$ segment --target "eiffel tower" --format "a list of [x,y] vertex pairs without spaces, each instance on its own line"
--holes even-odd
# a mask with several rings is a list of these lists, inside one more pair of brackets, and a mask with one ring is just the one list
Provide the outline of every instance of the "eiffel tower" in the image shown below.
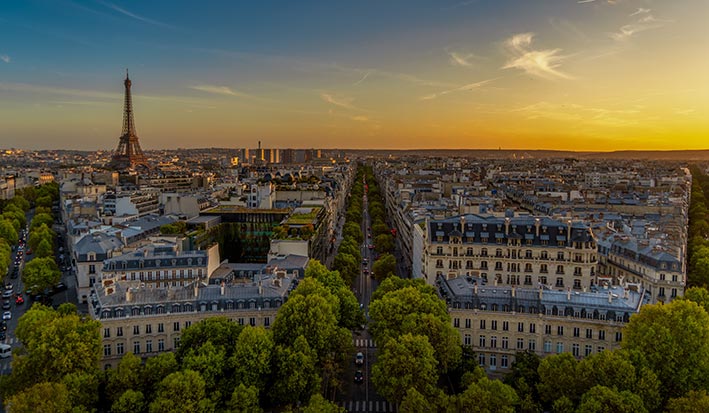
[[113,155],[109,166],[114,169],[118,170],[122,170],[134,168],[138,166],[148,167],[148,162],[140,147],[133,117],[133,110],[131,92],[131,87],[132,83],[128,76],[128,72],[126,69],[126,79],[124,80],[125,92],[123,122],[122,133],[120,137],[118,148]]

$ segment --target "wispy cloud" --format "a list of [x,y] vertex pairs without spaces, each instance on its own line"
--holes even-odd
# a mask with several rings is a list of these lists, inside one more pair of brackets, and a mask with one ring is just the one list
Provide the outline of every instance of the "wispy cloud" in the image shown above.
[[195,85],[188,88],[200,91],[207,93],[221,95],[230,96],[251,98],[252,96],[248,94],[238,91],[236,91],[226,86],[206,85]]
[[372,72],[371,70],[368,70],[359,80],[354,83],[353,84],[353,85],[357,85],[361,83],[369,77]]
[[534,37],[534,33],[521,33],[513,36],[505,41],[505,45],[511,57],[502,69],[514,68],[522,70],[529,74],[549,79],[573,79],[570,75],[562,72],[557,69],[566,57],[559,55],[561,49],[555,49],[533,50],[530,48]]
[[639,14],[646,14],[651,12],[653,10],[647,9],[643,9],[642,7],[638,7],[638,8],[635,12],[630,14],[630,17],[636,16]]
[[129,11],[113,3],[107,1],[99,0],[95,0],[100,4],[106,7],[136,20],[156,26],[171,28],[174,27],[162,22],[139,15]]
[[359,115],[357,116],[353,116],[349,119],[359,122],[369,122],[370,119],[368,117]]
[[480,57],[472,53],[462,53],[450,50],[446,47],[446,52],[449,57],[449,61],[452,65],[457,66],[470,67],[474,65],[474,61],[480,59]]
[[577,3],[580,4],[595,2],[597,0],[578,0]]
[[660,28],[668,24],[673,22],[672,20],[658,19],[651,14],[649,9],[639,9],[630,16],[642,16],[636,22],[624,25],[620,28],[618,32],[611,33],[610,37],[617,41],[626,41],[638,33],[654,29]]
[[612,127],[623,127],[637,125],[640,123],[638,117],[643,112],[638,109],[612,109],[596,107],[592,107],[571,103],[558,104],[542,101],[511,111],[525,114],[527,119],[533,120],[542,118],[560,121],[566,121]]
[[0,60],[1,60],[5,63],[10,63],[11,61],[11,57],[8,55],[4,54],[0,54]]
[[329,93],[322,92],[320,96],[322,100],[328,103],[345,109],[354,110],[364,110],[357,107],[352,104],[354,98],[343,96],[335,96]]
[[423,96],[418,100],[432,100],[444,95],[456,92],[469,91],[476,90],[489,83],[498,79],[500,78],[496,78],[488,79],[481,81],[467,84],[462,86]]

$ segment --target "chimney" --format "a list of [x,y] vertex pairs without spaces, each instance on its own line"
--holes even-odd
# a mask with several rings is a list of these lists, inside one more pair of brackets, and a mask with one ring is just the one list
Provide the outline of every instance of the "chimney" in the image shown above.
[[509,235],[510,219],[511,218],[507,217],[505,219],[505,234],[508,235]]
[[612,303],[613,296],[612,295],[612,291],[609,290],[608,295],[608,303]]
[[199,293],[199,283],[200,282],[196,281],[194,283],[194,297],[197,298]]
[[133,295],[132,288],[130,287],[126,289],[126,293],[125,298],[126,296],[126,302],[132,302],[133,299]]
[[478,286],[476,282],[473,287],[473,291],[476,296],[478,293]]
[[567,222],[567,246],[571,246],[572,225],[572,222],[573,221],[569,220]]
[[511,295],[514,299],[516,296],[516,290],[515,286],[512,286],[511,293]]
[[540,233],[540,220],[539,218],[535,218],[535,232],[537,237],[539,237]]
[[259,272],[258,287],[258,291],[259,295],[262,295],[263,293],[263,289],[262,284],[261,275]]
[[629,298],[629,290],[630,289],[626,288],[625,287],[624,292],[623,298],[626,300],[630,299]]
[[220,295],[223,296],[225,295],[225,283],[223,280],[220,285]]
[[543,298],[543,286],[541,286],[539,287],[538,296],[539,300],[542,300]]
[[566,297],[567,295],[567,301],[570,301],[571,299],[571,288],[569,287],[567,287],[567,292]]
[[462,215],[460,217],[460,231],[465,237],[465,217],[466,216]]

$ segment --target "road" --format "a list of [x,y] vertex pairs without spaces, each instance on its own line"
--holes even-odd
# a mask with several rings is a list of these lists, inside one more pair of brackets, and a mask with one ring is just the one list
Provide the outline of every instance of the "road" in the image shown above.
[[[350,412],[395,412],[395,406],[384,398],[376,393],[371,381],[371,369],[376,360],[376,346],[367,328],[362,331],[353,334],[353,342],[356,352],[362,352],[364,356],[364,366],[356,366],[354,360],[345,369],[346,384],[344,390],[345,396],[341,397],[338,404]],[[369,249],[371,241],[371,219],[367,211],[367,194],[363,198],[363,217],[361,227],[364,237],[364,241],[360,247],[362,259],[361,270],[355,283],[355,292],[369,323],[369,307],[372,294],[378,285],[377,281],[369,275],[373,261],[373,250]],[[364,382],[360,384],[354,383],[354,375],[357,370],[362,370],[364,375]]]

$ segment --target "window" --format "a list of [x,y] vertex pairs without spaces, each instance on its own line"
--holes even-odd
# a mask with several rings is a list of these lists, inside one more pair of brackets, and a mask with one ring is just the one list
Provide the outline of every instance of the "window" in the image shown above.
[[158,339],[158,352],[161,352],[165,351],[165,346],[164,339]]
[[524,323],[522,322],[518,322],[518,332],[524,332]]
[[140,326],[138,325],[134,325],[133,328],[133,335],[139,335],[140,333]]
[[597,352],[600,353],[604,351],[605,349],[605,347],[603,346],[598,346],[597,348]]
[[497,330],[497,322],[496,320],[492,320],[491,323],[491,329],[493,330]]
[[559,288],[564,287],[564,281],[563,277],[557,277],[555,286]]
[[468,346],[472,345],[472,339],[470,334],[465,334],[464,337],[464,345]]
[[599,330],[598,335],[598,339],[601,340],[605,340],[605,331],[603,330]]
[[502,330],[505,331],[509,331],[509,322],[507,321],[503,321],[502,326]]
[[484,348],[486,344],[486,337],[484,335],[480,335],[479,338],[479,347],[480,347]]
[[592,339],[593,337],[593,333],[592,329],[586,329],[586,338],[588,339]]
[[517,350],[523,350],[524,348],[524,339],[520,338],[517,339],[517,344],[516,346]]
[[562,336],[564,335],[564,327],[562,326],[558,326],[557,329],[557,335]]
[[585,345],[585,357],[588,357],[592,352],[592,345]]
[[677,297],[677,288],[672,288],[671,293],[671,297],[673,298]]
[[501,368],[508,368],[508,363],[509,363],[507,355],[502,355],[501,358]]
[[556,349],[556,353],[559,354],[564,352],[564,343],[562,342],[557,342]]
[[185,328],[187,328],[191,326],[191,321],[185,321]]
[[149,324],[145,326],[145,333],[147,334],[151,334],[152,332],[152,326],[153,325]]
[[541,264],[540,267],[540,273],[548,273],[548,269],[547,264]]
[[509,347],[509,337],[505,336],[503,337],[502,338],[502,342],[501,340],[502,348],[504,349],[508,349]]
[[454,318],[453,320],[453,324],[455,328],[459,328],[460,326],[460,322],[459,318]]
[[265,317],[264,320],[264,325],[265,327],[269,327],[270,325],[270,317]]
[[532,323],[530,323],[529,326],[529,332],[532,333],[536,333],[536,324]]
[[173,331],[180,331],[180,323],[181,322],[177,321],[173,323]]
[[576,327],[574,327],[573,330],[573,337],[580,337],[580,328]]
[[480,367],[484,367],[485,365],[485,354],[479,354],[478,359],[479,357],[479,365]]
[[575,343],[572,346],[572,353],[574,357],[579,357],[580,352],[580,348],[579,344]]
[[159,323],[158,326],[158,333],[163,333],[164,331],[164,325],[163,323]]
[[173,348],[175,349],[179,348],[180,342],[180,337],[175,337],[173,340]]
[[109,338],[110,336],[110,328],[104,328],[104,333],[103,337],[105,338]]
[[116,330],[116,336],[120,337],[123,336],[123,328],[121,327],[117,327]]
[[471,320],[469,319],[465,319],[465,328],[469,329],[470,327],[471,329]]
[[134,347],[133,352],[135,354],[140,354],[140,343],[139,341],[135,341],[134,343]]
[[621,333],[620,331],[615,333],[615,341],[618,342],[622,341],[622,331]]
[[94,264],[90,264],[89,267],[89,274],[94,274],[96,273],[95,266]]
[[532,351],[536,351],[536,340],[532,339],[529,339],[528,344],[528,350]]
[[549,335],[552,334],[552,326],[550,325],[545,325],[545,334]]
[[497,348],[497,336],[491,336],[490,345],[493,348]]
[[111,346],[110,344],[106,344],[103,346],[104,352],[104,357],[110,356],[111,354]]
[[240,325],[244,325],[244,318],[238,318],[238,324]]
[[152,340],[146,340],[146,352],[151,353],[153,351],[152,346]]
[[491,369],[493,370],[496,368],[497,364],[497,357],[495,354],[491,354],[489,360],[489,364]]
[[119,355],[123,355],[124,353],[124,344],[122,343],[117,343],[116,346],[116,354]]
[[544,342],[544,352],[547,353],[551,353],[552,349],[552,342],[548,340]]

